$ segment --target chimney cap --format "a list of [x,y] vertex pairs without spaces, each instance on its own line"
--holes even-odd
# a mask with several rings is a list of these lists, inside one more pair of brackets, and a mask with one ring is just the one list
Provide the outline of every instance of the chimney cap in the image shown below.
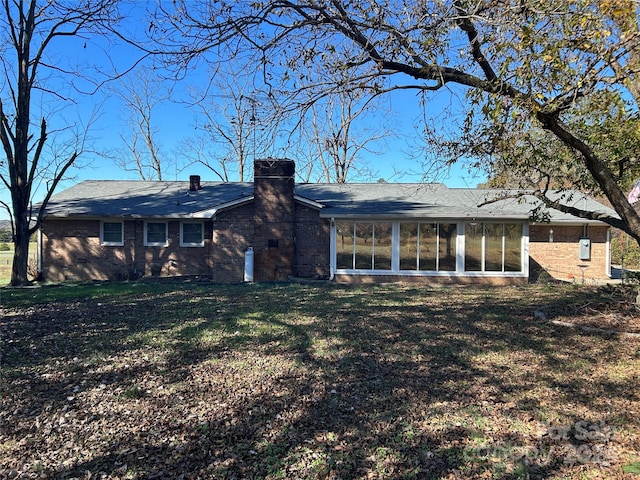
[[295,173],[295,162],[289,159],[271,158],[267,158],[265,159],[260,159],[254,160],[254,177],[272,176],[285,177],[293,177]]

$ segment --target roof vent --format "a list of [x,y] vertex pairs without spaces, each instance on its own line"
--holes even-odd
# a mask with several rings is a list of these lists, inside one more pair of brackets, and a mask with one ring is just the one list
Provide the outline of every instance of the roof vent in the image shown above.
[[194,191],[201,190],[201,185],[200,181],[201,179],[199,175],[191,175],[189,178],[189,191]]

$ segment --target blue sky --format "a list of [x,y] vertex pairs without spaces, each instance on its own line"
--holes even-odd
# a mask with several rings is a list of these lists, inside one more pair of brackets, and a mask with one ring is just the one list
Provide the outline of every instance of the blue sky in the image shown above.
[[[385,124],[398,135],[389,135],[384,142],[378,142],[377,149],[381,154],[364,154],[362,159],[374,172],[374,179],[383,178],[391,182],[444,181],[449,187],[475,187],[483,178],[470,174],[463,165],[453,167],[447,175],[440,171],[436,176],[428,173],[425,179],[425,169],[420,158],[412,158],[411,150],[421,142],[418,119],[421,115],[416,90],[398,90],[381,100],[382,112],[377,115],[385,117]],[[190,71],[185,78],[172,86],[173,101],[165,101],[154,110],[154,124],[158,131],[157,136],[167,157],[174,159],[183,141],[193,138],[196,133],[195,125],[204,123],[198,107],[185,103],[191,100],[185,92],[194,88],[202,88],[208,80],[206,65],[200,65],[200,69]],[[120,135],[127,130],[126,121],[127,113],[118,97],[106,93],[107,100],[100,107],[100,116],[94,127],[98,141],[95,148],[102,150],[122,148],[123,144]],[[117,168],[114,163],[96,154],[87,153],[83,162],[84,167],[77,172],[77,180],[68,184],[84,179],[140,179],[135,172],[126,172]],[[459,94],[444,90],[434,94],[428,106],[436,121],[442,122],[444,128],[451,128],[447,110],[456,110],[456,103],[462,101]],[[219,181],[207,167],[193,165],[185,169],[177,168],[165,171],[165,180],[185,180],[192,174],[200,175],[204,180]],[[368,181],[372,180],[355,177],[353,181]],[[288,157],[296,160],[295,153],[288,152]]]
[[[61,111],[56,111],[58,126],[54,117],[49,126],[50,130],[69,124],[85,125],[92,114],[96,115],[89,129],[89,147],[77,163],[78,167],[69,172],[72,178],[61,183],[57,192],[85,179],[138,179],[137,174],[121,170],[114,162],[99,153],[106,151],[120,149],[123,145],[120,135],[126,131],[126,113],[120,100],[105,88],[92,95],[77,95],[63,79],[53,79],[57,90],[73,98],[75,103]],[[383,178],[393,182],[424,182],[424,169],[419,160],[410,158],[409,149],[419,141],[419,134],[415,127],[419,112],[416,92],[404,91],[385,99],[385,106],[389,106],[389,113],[385,115],[399,135],[388,139],[378,150],[384,150],[382,154],[364,156],[363,160],[375,173],[375,178]],[[175,155],[182,141],[194,136],[194,126],[198,120],[198,109],[183,103],[167,101],[154,111],[154,124],[164,151],[169,156]],[[134,52],[126,47],[104,44],[100,39],[63,39],[56,46],[61,59],[70,63],[99,62],[101,57],[108,58],[121,69],[131,64],[136,57]],[[451,187],[473,187],[484,178],[474,177],[461,166],[453,168],[447,175],[427,176],[426,181],[442,181]],[[444,127],[448,127],[449,119],[443,112],[459,99],[448,91],[438,93],[428,107]],[[187,180],[189,175],[198,174],[205,180],[218,181],[207,167],[192,166],[185,170],[166,172],[165,180]],[[202,63],[201,70],[191,70],[185,78],[175,86],[175,96],[180,98],[187,89],[206,80],[206,72]],[[41,112],[44,116],[51,110],[47,108],[47,100],[36,104],[34,118]],[[2,185],[0,191],[0,198],[9,204],[10,198],[7,189]],[[50,142],[55,144],[63,134],[51,133]],[[44,193],[38,190],[34,198],[35,202],[41,200]],[[0,84],[2,95],[6,99],[6,85]],[[144,24],[131,23],[132,28],[143,28]],[[0,219],[8,218],[3,208],[0,212]],[[83,85],[83,89],[90,89],[89,85]],[[68,52],[78,52],[76,57]],[[295,160],[294,155],[288,155]]]

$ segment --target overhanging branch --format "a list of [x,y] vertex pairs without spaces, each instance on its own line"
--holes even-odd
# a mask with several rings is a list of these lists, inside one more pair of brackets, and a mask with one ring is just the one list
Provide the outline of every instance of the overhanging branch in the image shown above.
[[494,204],[506,200],[521,200],[528,196],[533,196],[542,203],[544,207],[574,216],[574,217],[592,221],[599,221],[605,223],[614,228],[626,230],[626,224],[620,219],[605,213],[582,209],[563,203],[559,200],[550,199],[542,190],[536,190],[534,191],[520,191],[496,196],[479,203],[478,207]]

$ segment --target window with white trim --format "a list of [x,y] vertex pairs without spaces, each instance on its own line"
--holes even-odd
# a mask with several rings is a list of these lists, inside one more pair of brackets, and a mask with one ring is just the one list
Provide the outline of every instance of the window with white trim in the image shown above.
[[146,246],[166,246],[168,242],[167,241],[168,236],[167,231],[167,222],[161,222],[149,221],[145,223],[144,240]]
[[400,226],[400,270],[415,271],[456,271],[456,261],[457,223],[429,223],[418,222],[406,223],[402,222]]
[[523,231],[522,224],[467,222],[465,226],[465,271],[472,272],[522,272],[522,241]]
[[204,246],[204,228],[202,222],[182,222],[181,225],[181,241],[180,239],[181,246],[192,247],[200,247]]
[[114,222],[112,221],[101,221],[101,244],[107,246],[120,246],[124,245],[123,234],[123,222],[119,221]]
[[336,221],[336,265],[338,269],[379,270],[391,270],[392,260],[392,222],[364,222]]
[[388,220],[370,221],[334,219],[332,237],[332,265],[338,273],[369,274],[393,274],[411,276],[487,275],[524,276],[529,269],[525,256],[528,231],[526,223],[473,222]]

